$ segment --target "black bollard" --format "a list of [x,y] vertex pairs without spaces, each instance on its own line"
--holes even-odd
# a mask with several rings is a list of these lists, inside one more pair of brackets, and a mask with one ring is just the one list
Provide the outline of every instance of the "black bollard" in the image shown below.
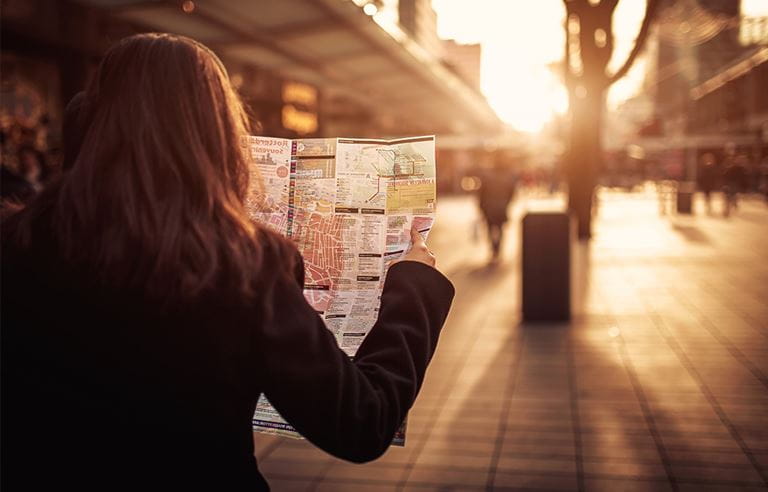
[[676,209],[678,214],[693,214],[693,198],[695,190],[695,184],[687,182],[680,182],[678,185],[676,195]]
[[561,212],[528,212],[522,220],[522,308],[524,321],[566,321],[570,319],[571,311],[571,243],[573,239],[573,224],[569,214]]

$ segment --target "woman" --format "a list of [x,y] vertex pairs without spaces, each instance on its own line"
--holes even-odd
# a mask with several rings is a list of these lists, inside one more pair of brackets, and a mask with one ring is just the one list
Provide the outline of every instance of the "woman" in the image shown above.
[[90,490],[269,489],[256,467],[250,423],[257,397],[263,392],[282,415],[311,442],[335,456],[359,463],[382,455],[418,392],[454,293],[450,282],[433,268],[434,259],[416,233],[409,256],[389,269],[378,320],[351,362],[302,296],[303,265],[294,246],[248,220],[243,203],[249,185],[247,159],[238,141],[247,131],[244,113],[221,64],[209,49],[190,39],[164,34],[144,34],[124,39],[107,53],[79,108],[81,146],[70,170],[35,201],[4,223],[2,266],[3,485],[20,482],[25,490],[61,489]]

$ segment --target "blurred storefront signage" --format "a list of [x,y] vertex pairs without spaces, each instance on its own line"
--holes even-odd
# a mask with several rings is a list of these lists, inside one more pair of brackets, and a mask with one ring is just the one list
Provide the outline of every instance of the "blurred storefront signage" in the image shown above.
[[318,96],[317,89],[309,85],[295,82],[287,82],[283,84],[282,97],[283,103],[282,114],[282,121],[283,127],[294,131],[300,135],[312,134],[318,130],[318,125],[317,106]]
[[4,80],[0,91],[1,96],[0,101],[0,111],[4,117],[12,118],[26,128],[32,128],[38,124],[45,110],[43,100],[38,90],[30,84],[21,80]]

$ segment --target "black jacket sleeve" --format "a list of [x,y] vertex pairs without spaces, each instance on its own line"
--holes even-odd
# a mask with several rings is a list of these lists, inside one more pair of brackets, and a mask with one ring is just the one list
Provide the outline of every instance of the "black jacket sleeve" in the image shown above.
[[355,462],[369,461],[383,454],[413,403],[421,386],[427,366],[435,350],[439,334],[453,299],[454,289],[450,282],[434,268],[418,262],[404,261],[395,264],[389,269],[383,291],[378,319],[352,360],[338,348],[335,337],[327,330],[322,320],[305,300],[300,287],[293,282],[280,281],[276,284],[274,313],[269,321],[263,324],[258,339],[258,354],[263,364],[261,385],[266,396],[283,417],[311,442],[333,455]]

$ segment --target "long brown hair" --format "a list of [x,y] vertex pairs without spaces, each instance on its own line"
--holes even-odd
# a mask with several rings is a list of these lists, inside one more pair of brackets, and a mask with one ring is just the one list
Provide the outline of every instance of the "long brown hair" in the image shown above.
[[[65,258],[89,264],[107,283],[142,287],[148,294],[165,298],[190,298],[215,285],[235,288],[246,295],[252,292],[253,278],[260,272],[262,256],[258,240],[259,228],[249,220],[243,204],[249,189],[248,156],[240,141],[248,132],[247,118],[221,62],[207,47],[186,37],[165,34],[140,34],[123,39],[107,52],[82,102],[83,141],[71,170],[29,207],[16,224],[17,237],[30,236],[32,219],[48,211],[55,238]],[[250,182],[251,191],[261,182]]]

